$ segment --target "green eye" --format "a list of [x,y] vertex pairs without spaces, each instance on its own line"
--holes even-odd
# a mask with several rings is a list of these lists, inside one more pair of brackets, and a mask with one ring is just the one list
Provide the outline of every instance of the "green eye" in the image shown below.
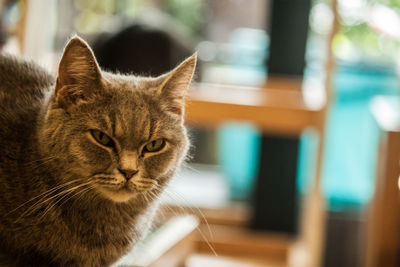
[[95,140],[99,143],[104,146],[111,147],[115,146],[114,145],[114,143],[111,138],[102,132],[97,130],[90,130],[91,134]]
[[166,142],[165,141],[164,139],[158,139],[150,142],[144,147],[143,152],[155,152],[159,151],[164,147]]

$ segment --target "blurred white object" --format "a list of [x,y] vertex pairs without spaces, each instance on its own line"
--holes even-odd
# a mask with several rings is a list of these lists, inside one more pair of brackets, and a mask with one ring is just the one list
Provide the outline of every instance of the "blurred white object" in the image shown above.
[[27,6],[23,43],[21,48],[22,54],[25,57],[41,63],[43,65],[48,68],[52,67],[52,57],[54,37],[56,21],[56,0],[30,0],[25,2]]
[[396,12],[396,11],[390,8],[383,5],[376,4],[372,6],[370,13],[369,23],[374,29],[385,34],[389,36],[400,40],[400,18]]
[[269,38],[264,30],[249,28],[237,28],[230,33],[229,39],[229,43],[216,43],[208,41],[200,42],[197,48],[199,54],[199,59],[203,61],[202,82],[229,84],[257,86],[264,84],[267,75],[266,71],[265,64],[269,42]]

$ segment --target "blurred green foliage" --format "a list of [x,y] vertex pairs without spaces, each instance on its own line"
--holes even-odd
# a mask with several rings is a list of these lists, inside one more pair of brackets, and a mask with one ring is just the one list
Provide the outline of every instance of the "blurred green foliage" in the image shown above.
[[204,28],[205,18],[205,9],[206,1],[200,0],[75,0],[74,3],[75,7],[78,11],[78,15],[75,20],[75,26],[76,30],[82,33],[96,33],[102,29],[102,24],[107,16],[116,16],[123,15],[129,17],[135,17],[140,16],[142,12],[153,9],[157,9],[168,14],[188,32],[193,35],[201,35]]
[[201,35],[204,27],[205,19],[205,5],[206,1],[200,0],[164,0],[164,10],[181,23],[191,34],[196,35]]
[[[340,9],[340,3],[345,1],[339,1],[340,29],[335,39],[335,45],[334,47],[336,56],[341,59],[353,61],[361,61],[376,64],[390,64],[394,63],[400,50],[400,41],[381,32],[373,28],[369,23],[368,13],[371,7],[376,4],[384,5],[394,11],[400,16],[400,0],[368,0],[364,1],[359,1],[361,7],[358,14],[361,19],[355,21],[355,23],[346,23],[346,19],[341,16]],[[348,13],[357,14],[357,10]]]

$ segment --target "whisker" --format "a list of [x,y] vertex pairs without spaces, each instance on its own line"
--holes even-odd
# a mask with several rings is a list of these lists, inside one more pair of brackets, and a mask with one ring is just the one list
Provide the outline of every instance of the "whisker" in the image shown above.
[[[23,217],[26,216],[28,216],[39,209],[42,205],[63,194],[67,193],[76,189],[82,186],[82,184],[71,188],[66,189],[46,199],[47,195],[43,197],[33,205],[30,207],[23,213],[20,216],[17,220],[17,221]],[[44,198],[46,198],[42,201],[40,201]]]
[[[207,227],[212,240],[214,240],[214,237],[207,219],[206,218],[204,214],[199,208],[195,206],[191,206],[188,204],[185,206],[190,209],[192,213],[196,214],[200,214],[200,215],[202,219],[205,223]],[[183,202],[188,203],[188,201],[179,193],[175,191],[169,191],[166,187],[165,192],[172,197],[174,197],[174,195],[182,200]]]
[[[76,182],[83,179],[76,179],[59,185],[48,190],[34,197],[23,203],[14,209],[10,211],[6,214],[4,215],[8,215],[13,212],[14,212],[30,202],[40,197],[46,197],[48,195],[61,188],[71,184],[72,183]],[[46,196],[44,196],[45,194]]]
[[[197,228],[196,228],[202,238],[215,256],[218,256],[217,252],[216,252],[214,247],[211,244],[206,236],[203,232],[198,226]],[[182,214],[178,214],[176,210],[174,210],[170,207],[167,204],[162,207],[168,209],[170,213],[171,213],[175,216],[180,216],[178,215],[186,214],[186,212],[184,208],[180,206],[176,206],[182,211]],[[214,236],[213,235],[210,227],[207,220],[202,212],[196,207],[198,210],[198,212],[203,219],[207,226],[210,235],[212,239],[213,240],[214,240]],[[154,189],[154,190],[158,190],[158,193],[162,193],[163,191],[168,194],[170,194],[173,192],[170,192],[166,189],[164,190],[159,186]],[[151,191],[146,192],[151,195],[155,198],[159,198],[159,195],[157,195],[153,192]],[[189,206],[187,207],[192,210],[190,211],[194,214],[196,214],[193,209]],[[183,201],[187,202],[184,198]]]
[[[212,253],[216,256],[218,256],[217,252],[216,252],[214,247],[211,244],[206,236],[200,228],[198,226],[197,230],[199,233],[202,239],[205,241],[207,245],[210,249]],[[199,210],[198,211],[198,212],[205,222],[206,224],[211,238],[214,240],[214,238],[210,227],[203,213]],[[172,214],[176,216],[179,215],[177,212],[167,205],[164,206],[164,207],[169,210]],[[183,214],[187,213],[183,207],[178,205],[177,207],[181,210]],[[188,208],[192,210],[190,211],[195,214],[196,214],[192,208],[188,205]],[[170,194],[173,192],[168,192],[168,190],[164,190],[166,194]],[[158,188],[159,192],[162,192],[162,190],[159,186]],[[184,200],[184,201],[188,202],[185,200]]]
[[[58,158],[54,157],[49,157],[49,158],[37,160],[37,161],[41,161],[41,163],[36,165],[31,168],[36,169],[37,169],[37,168],[46,164]],[[32,161],[30,164],[29,162],[29,165],[33,163]]]
[[78,195],[80,198],[83,194],[81,193],[87,192],[91,189],[93,188],[87,187],[84,188],[82,190],[82,188],[73,194],[72,194],[67,198],[59,204],[59,208],[60,208],[66,203],[76,197],[77,197],[78,200]]
[[[95,188],[93,184],[90,184],[87,188],[87,190],[83,192],[85,192],[85,193]],[[79,201],[84,194],[79,194],[81,195],[77,197],[75,201]]]
[[[179,216],[183,214],[184,213],[178,213],[175,209],[174,211],[171,207],[164,205],[163,208],[167,209],[169,213],[170,213],[175,216]],[[153,192],[149,191],[147,192],[153,196],[153,199],[157,199],[160,197],[158,196]],[[163,214],[162,214],[164,218],[168,218],[164,212]]]
[[[186,205],[187,208],[194,214],[199,214],[206,226],[208,231],[212,241],[213,239],[214,241],[214,236],[212,232],[211,228],[204,214],[199,208],[194,206]],[[173,192],[169,191],[166,187],[165,192],[165,193],[171,197],[180,197],[180,199],[186,203],[188,202],[184,197],[178,194],[178,192]],[[198,230],[200,234],[207,244],[215,256],[217,256],[217,254],[215,250],[210,243],[202,231],[198,228]],[[184,208],[178,205],[176,206],[179,208],[184,212],[185,211]],[[194,210],[195,208],[196,210],[196,211]]]
[[[196,173],[196,174],[200,174],[202,172],[196,169],[191,165],[188,163],[183,163],[183,169],[187,169]],[[180,175],[180,173],[177,174]]]
[[24,163],[26,164],[30,164],[41,161],[45,161],[47,160],[57,158],[54,156],[51,156],[47,157],[38,159],[28,162]]
[[[75,190],[77,190],[87,185],[89,185],[93,184],[93,181],[90,181],[86,183],[74,187],[70,189],[72,190],[68,192],[66,192],[66,194],[59,199],[50,206],[47,207],[42,215],[39,219],[40,220],[42,220],[46,214],[60,202],[64,199],[66,200],[60,204],[60,206],[76,195],[87,189],[88,188],[83,188],[83,189],[77,192],[74,193],[76,194],[73,194]],[[67,198],[69,194],[70,196],[71,197]],[[65,199],[66,198],[68,199]]]
[[207,245],[210,249],[214,255],[214,256],[218,256],[217,252],[216,252],[214,247],[211,244],[205,235],[198,226],[197,229],[197,230],[203,239],[206,243]]
[[96,180],[95,183],[103,185],[108,185],[117,186],[121,184],[121,182],[115,183],[114,183],[103,181]]
[[102,180],[117,180],[114,176],[105,174],[98,174],[93,176],[92,177],[92,178]]

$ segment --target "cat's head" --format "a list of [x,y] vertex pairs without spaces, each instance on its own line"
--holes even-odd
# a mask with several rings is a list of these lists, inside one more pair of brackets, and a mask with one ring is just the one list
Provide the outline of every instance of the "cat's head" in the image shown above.
[[190,57],[169,73],[155,78],[113,74],[101,71],[89,46],[82,39],[75,37],[67,44],[59,66],[57,81],[39,132],[40,147],[44,156],[56,158],[63,175],[59,178],[66,182],[78,179],[76,183],[83,188],[90,187],[104,197],[117,202],[127,201],[144,192],[154,192],[166,183],[182,160],[188,148],[188,140],[183,123],[185,97],[196,65],[196,55]]

